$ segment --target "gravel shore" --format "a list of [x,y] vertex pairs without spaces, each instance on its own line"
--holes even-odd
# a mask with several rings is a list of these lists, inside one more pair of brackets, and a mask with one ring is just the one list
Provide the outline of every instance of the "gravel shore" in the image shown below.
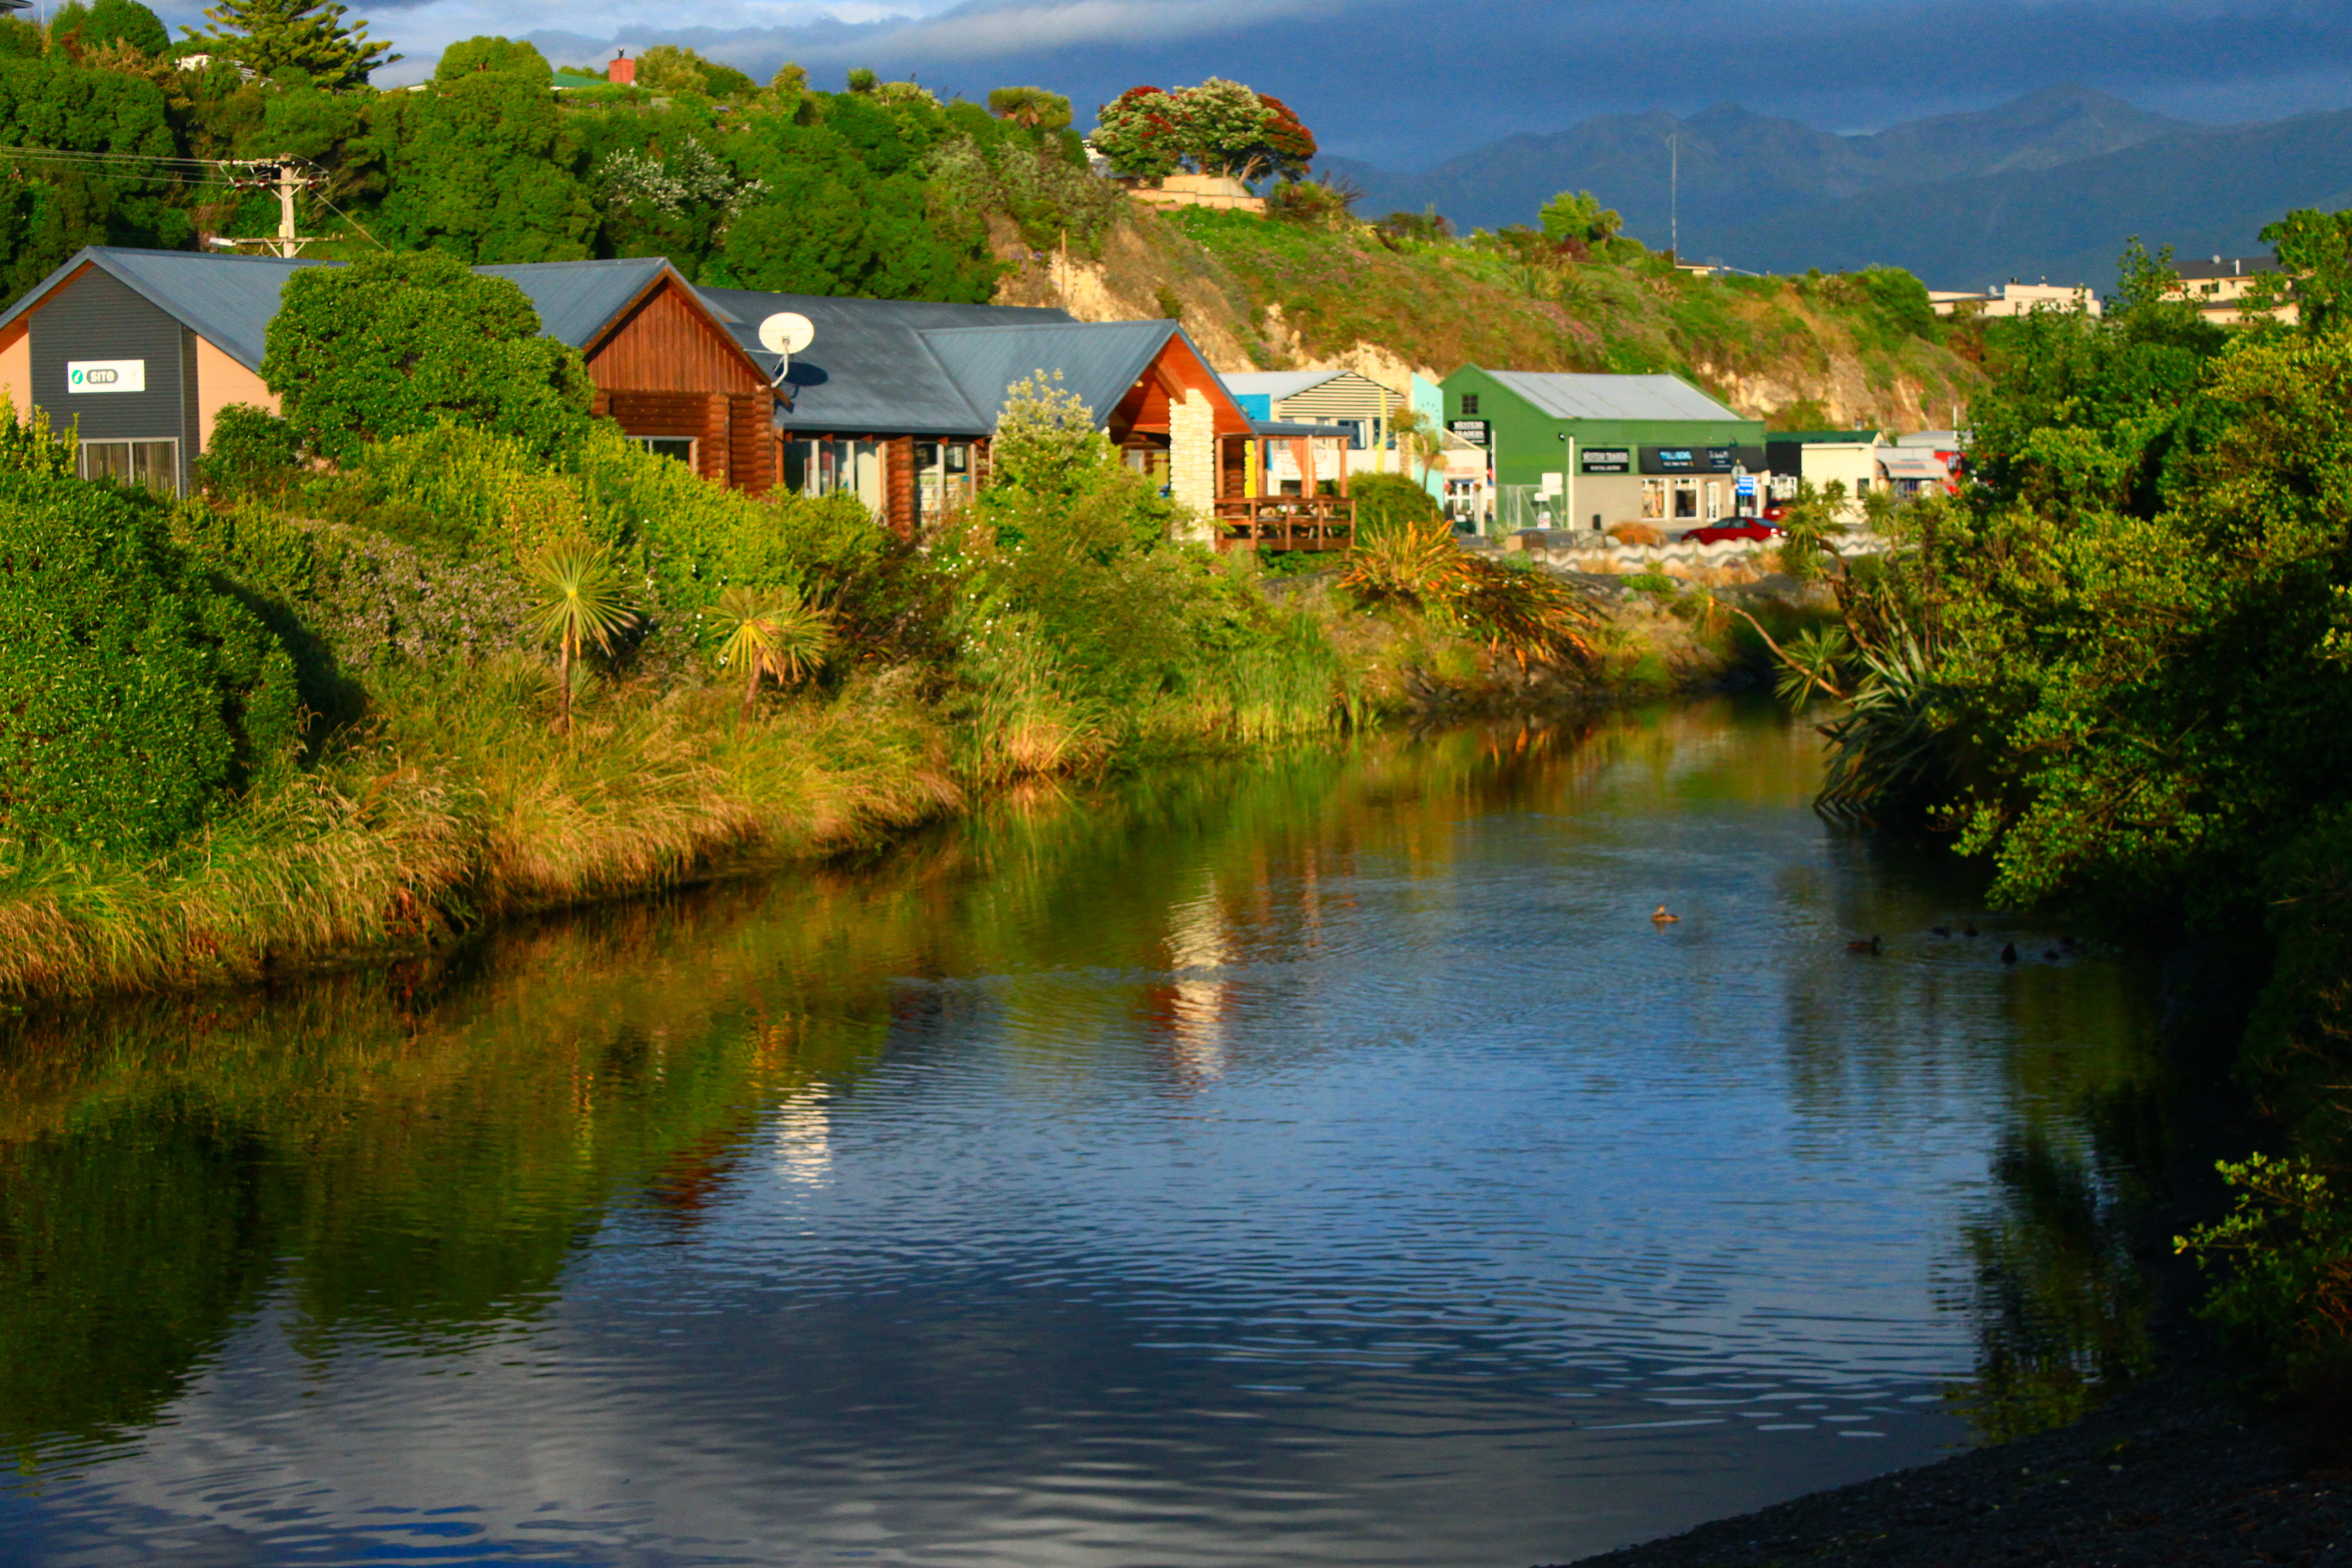
[[1578,1568],[1767,1568],[1778,1564],[1867,1564],[1893,1568],[2154,1568],[2155,1564],[2221,1568],[2352,1568],[2352,1438],[2340,1410],[2334,1418],[2258,1416],[2219,1394],[2167,1377],[2142,1385],[2077,1425],[1696,1528],[1678,1536],[1580,1560]]

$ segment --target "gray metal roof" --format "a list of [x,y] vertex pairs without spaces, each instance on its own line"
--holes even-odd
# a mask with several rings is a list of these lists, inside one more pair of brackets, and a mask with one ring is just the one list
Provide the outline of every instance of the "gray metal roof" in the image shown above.
[[1623,374],[1514,372],[1488,372],[1492,378],[1543,412],[1559,418],[1622,420],[1738,422],[1741,417],[1676,377],[1665,374]]
[[1229,390],[1236,395],[1265,395],[1273,402],[1278,402],[1349,373],[1339,370],[1244,373],[1222,376]]
[[0,316],[2,327],[38,306],[60,283],[87,263],[109,273],[247,367],[257,372],[264,351],[268,325],[276,313],[284,280],[297,269],[331,263],[304,259],[91,247],[78,252]]
[[[1318,437],[1353,437],[1356,432],[1354,426],[1346,424],[1328,424],[1309,421],[1262,420],[1252,419],[1252,427],[1259,437],[1274,438]],[[1232,378],[1226,378],[1230,386]]]
[[528,297],[541,318],[543,332],[574,348],[584,348],[620,311],[671,268],[665,258],[649,258],[485,266],[473,270],[515,282]]
[[924,332],[923,337],[964,396],[992,430],[1011,385],[1041,371],[1060,374],[1059,386],[1081,399],[1100,428],[1167,342],[1181,331],[1172,321],[1157,321],[960,329]]
[[756,354],[758,324],[772,314],[791,312],[807,317],[816,331],[811,344],[793,358],[784,384],[793,395],[793,405],[776,416],[781,428],[814,432],[982,436],[994,427],[994,403],[984,412],[973,405],[926,340],[937,330],[1007,326],[1068,326],[1075,321],[1061,310],[925,301],[897,301],[707,288],[696,290],[728,320],[730,331]]

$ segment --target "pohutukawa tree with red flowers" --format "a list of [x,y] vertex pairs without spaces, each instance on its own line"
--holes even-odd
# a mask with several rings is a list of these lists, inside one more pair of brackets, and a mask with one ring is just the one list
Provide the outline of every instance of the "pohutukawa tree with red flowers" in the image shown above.
[[1150,86],[1133,88],[1099,110],[1093,145],[1122,176],[1155,178],[1183,171],[1226,175],[1247,182],[1269,177],[1303,178],[1318,149],[1313,134],[1286,104],[1235,81],[1211,78],[1195,86],[1170,90]]

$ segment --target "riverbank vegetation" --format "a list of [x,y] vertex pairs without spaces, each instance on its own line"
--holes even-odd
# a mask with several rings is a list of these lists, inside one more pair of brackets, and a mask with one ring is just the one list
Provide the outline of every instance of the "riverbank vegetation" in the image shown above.
[[[865,846],[1020,781],[1333,735],[1413,700],[1403,676],[1426,664],[1467,685],[1543,670],[1577,688],[1602,675],[1592,602],[1538,573],[1476,563],[1433,587],[1365,574],[1275,597],[1256,561],[1181,542],[1197,527],[1095,433],[1091,413],[1043,375],[1016,386],[995,436],[990,484],[919,544],[893,536],[849,496],[748,498],[702,479],[590,418],[577,358],[545,339],[520,290],[425,254],[301,274],[271,334],[267,362],[287,416],[228,410],[203,462],[204,494],[184,501],[74,474],[73,442],[40,420],[0,424],[0,609],[18,629],[0,654],[0,994],[21,998],[255,980],[374,952],[425,949],[502,917]],[[481,339],[467,375],[410,378],[374,363],[460,329]]]
[[2284,258],[2303,273],[2302,323],[2216,327],[2175,292],[2165,258],[2131,255],[2123,296],[2105,318],[2042,311],[2018,325],[1998,379],[1973,406],[1972,487],[1959,498],[1883,510],[1874,521],[1894,547],[1879,557],[1841,560],[1825,534],[1843,626],[1791,658],[1847,702],[1828,729],[1834,760],[1825,805],[1843,815],[1937,832],[1990,867],[1994,900],[2196,945],[2208,970],[2257,994],[2233,1063],[2262,1152],[2224,1166],[2235,1212],[2181,1238],[2210,1275],[2208,1312],[2270,1363],[2303,1383],[2352,1380],[2352,336],[2342,324],[2343,227],[2303,214],[2265,238],[2314,238],[2326,253]]

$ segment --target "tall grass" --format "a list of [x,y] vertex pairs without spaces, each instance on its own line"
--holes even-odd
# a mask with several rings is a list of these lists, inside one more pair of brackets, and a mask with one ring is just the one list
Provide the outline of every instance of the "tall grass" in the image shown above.
[[788,703],[749,723],[733,722],[733,694],[707,688],[659,695],[626,689],[594,693],[568,744],[551,724],[554,693],[543,668],[506,658],[469,670],[403,669],[382,691],[381,717],[289,786],[239,805],[169,856],[145,863],[49,848],[0,869],[0,996],[52,996],[250,981],[362,955],[421,948],[496,918],[678,884],[766,857],[819,854],[859,847],[961,805],[944,734],[897,681],[868,679],[830,703]]

